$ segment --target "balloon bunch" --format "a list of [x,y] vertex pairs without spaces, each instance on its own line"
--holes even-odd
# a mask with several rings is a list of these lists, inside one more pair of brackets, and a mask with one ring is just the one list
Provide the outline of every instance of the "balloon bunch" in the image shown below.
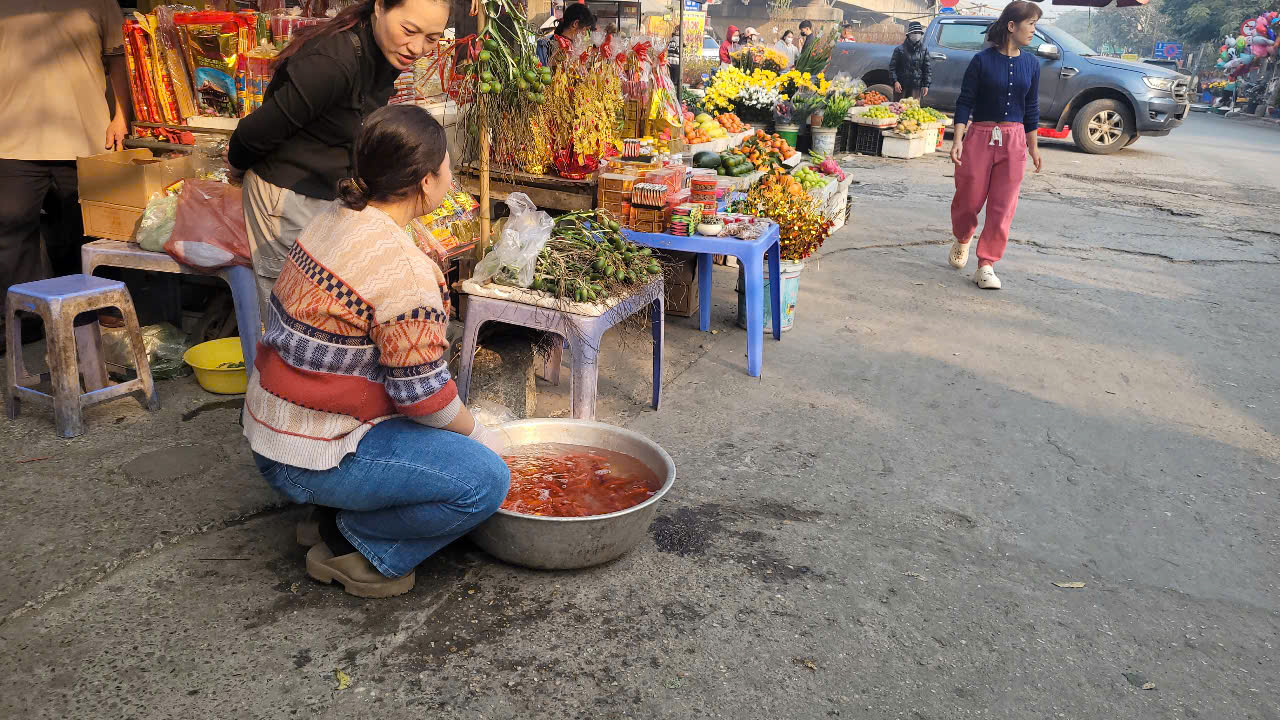
[[1277,55],[1277,34],[1280,30],[1280,12],[1272,11],[1244,20],[1241,25],[1239,37],[1227,36],[1224,43],[1220,48],[1220,55],[1216,67],[1224,71],[1233,80],[1247,74],[1265,58]]

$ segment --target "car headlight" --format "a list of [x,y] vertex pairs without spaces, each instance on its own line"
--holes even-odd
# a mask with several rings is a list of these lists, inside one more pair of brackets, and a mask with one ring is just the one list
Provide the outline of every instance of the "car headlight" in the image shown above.
[[1176,81],[1175,78],[1144,76],[1143,81],[1150,89],[1165,91],[1172,91],[1174,85]]

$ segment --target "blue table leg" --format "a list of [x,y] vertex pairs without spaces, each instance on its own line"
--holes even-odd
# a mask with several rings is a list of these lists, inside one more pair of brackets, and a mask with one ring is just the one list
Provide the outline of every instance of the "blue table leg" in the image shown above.
[[781,321],[782,315],[781,302],[780,259],[780,244],[776,242],[768,249],[769,274],[770,278],[770,287],[773,333],[775,340],[781,340]]
[[663,295],[659,294],[656,300],[652,302],[650,308],[653,345],[653,362],[652,373],[653,377],[652,392],[652,403],[655,410],[659,409],[660,404],[662,385],[664,340],[665,304]]
[[700,310],[700,331],[705,332],[710,331],[710,325],[712,298],[712,255],[708,253],[699,253],[697,267]]
[[759,257],[752,258],[748,256],[739,256],[739,261],[743,268],[745,281],[748,359],[748,373],[754,377],[759,377],[762,363],[763,329],[763,266]]

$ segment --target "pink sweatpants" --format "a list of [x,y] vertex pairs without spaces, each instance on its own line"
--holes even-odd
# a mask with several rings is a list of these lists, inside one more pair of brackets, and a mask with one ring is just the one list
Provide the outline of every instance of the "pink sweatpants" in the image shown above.
[[1015,213],[1026,163],[1027,141],[1024,127],[1020,124],[999,124],[1000,138],[993,142],[994,124],[972,125],[965,135],[960,166],[955,171],[955,193],[951,209],[954,237],[967,242],[977,229],[979,213],[986,204],[986,219],[976,250],[979,266],[993,264],[1001,259],[1006,247],[1012,220]]

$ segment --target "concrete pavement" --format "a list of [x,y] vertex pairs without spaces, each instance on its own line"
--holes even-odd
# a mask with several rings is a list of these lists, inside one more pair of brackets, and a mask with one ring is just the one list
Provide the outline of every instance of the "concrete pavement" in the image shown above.
[[[1,541],[9,549],[0,616],[0,716],[159,717],[508,718],[967,718],[1278,718],[1280,419],[1279,246],[1265,170],[1244,169],[1224,180],[1219,166],[1252,157],[1276,160],[1268,129],[1193,116],[1186,128],[1103,159],[1050,143],[1045,175],[1028,178],[998,292],[982,292],[945,264],[951,169],[941,156],[907,162],[853,157],[855,219],[804,272],[795,330],[766,348],[763,378],[746,377],[744,332],[732,326],[734,272],[717,271],[713,335],[697,333],[693,320],[671,322],[667,394],[659,414],[646,409],[648,353],[609,349],[601,379],[603,416],[653,437],[675,457],[680,477],[644,544],[617,562],[587,571],[547,573],[507,567],[462,542],[423,563],[415,592],[386,602],[362,602],[308,580],[291,536],[296,510],[283,509],[255,475],[238,434],[235,409],[179,380],[160,386],[166,409],[152,417],[126,399],[94,409],[88,436],[70,442],[54,439],[50,417],[35,410],[7,427]],[[540,385],[539,415],[563,412],[564,390]]]

